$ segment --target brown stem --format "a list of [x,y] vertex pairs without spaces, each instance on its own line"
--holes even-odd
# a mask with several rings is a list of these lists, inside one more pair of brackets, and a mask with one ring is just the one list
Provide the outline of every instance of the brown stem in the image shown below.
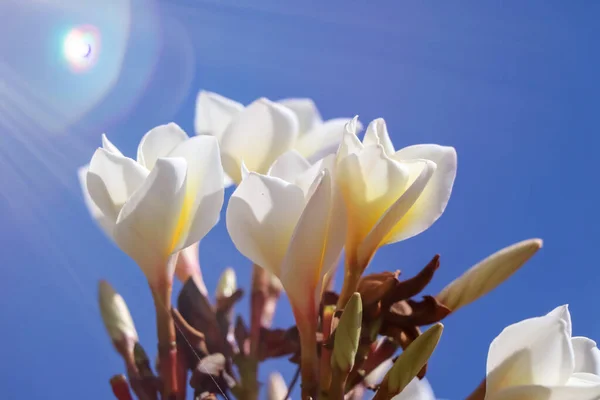
[[318,386],[317,373],[318,361],[316,350],[317,346],[316,331],[311,321],[304,317],[298,318],[297,316],[296,320],[300,338],[301,350],[300,358],[302,399],[305,400],[312,398],[314,399]]
[[344,399],[346,379],[348,374],[336,367],[332,368],[332,373],[331,384],[329,390],[329,394],[328,398],[332,400],[340,400]]
[[160,374],[163,384],[163,398],[168,399],[173,397],[177,398],[177,394],[178,390],[177,386],[178,382],[177,375],[177,356],[175,327],[173,318],[171,312],[171,299],[172,285],[169,281],[152,288],[152,291],[155,305],[158,341],[158,349],[160,369]]
[[324,345],[330,339],[332,324],[332,320],[334,315],[335,307],[331,306],[326,306],[323,311],[322,328],[323,340],[322,338],[323,345],[321,346],[320,363],[320,368],[319,372],[320,378],[320,392],[327,392],[331,382],[331,356],[332,350]]

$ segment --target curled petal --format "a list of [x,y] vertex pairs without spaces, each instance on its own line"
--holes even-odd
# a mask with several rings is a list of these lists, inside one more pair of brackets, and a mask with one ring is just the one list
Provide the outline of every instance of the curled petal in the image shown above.
[[[83,196],[84,202],[87,207],[90,214],[108,237],[112,237],[112,233],[116,219],[116,214],[111,214],[111,216],[106,216],[92,199],[89,193],[87,185],[87,177],[89,166],[85,166],[78,169],[78,176]],[[108,205],[112,203],[109,199]]]
[[[359,265],[367,265],[374,253],[380,246],[396,242],[413,236],[413,232],[426,229],[430,220],[426,218],[427,212],[422,210],[418,204],[424,190],[435,171],[436,165],[427,159],[403,164],[408,171],[408,180],[403,185],[407,188],[402,190],[401,195],[396,197],[395,201],[387,206],[381,216],[368,233],[358,250]],[[387,191],[392,194],[393,190]]]
[[584,387],[563,386],[557,387],[558,386],[525,385],[521,386],[508,388],[498,393],[490,394],[486,394],[485,400],[597,400],[600,396],[600,385]]
[[278,101],[278,103],[283,105],[294,112],[299,122],[299,131],[301,135],[305,134],[322,123],[323,121],[321,116],[313,100],[309,98],[289,98]]
[[233,100],[213,92],[205,91],[199,91],[196,102],[196,109],[194,126],[197,135],[212,135],[219,139],[227,126],[236,115],[243,110],[244,106]]
[[[320,125],[316,126],[305,134],[300,136],[295,145],[296,150],[311,162],[314,162],[330,154],[334,154],[339,147],[345,132],[345,126],[353,120],[346,118],[337,118],[326,121]],[[362,127],[358,120],[356,123],[358,132]]]
[[109,140],[106,135],[107,134],[102,134],[102,147],[106,150],[117,155],[123,155],[117,147],[111,142]]
[[301,189],[278,178],[266,176],[251,172],[240,184],[231,196],[226,213],[226,223],[229,234],[237,249],[245,256],[256,264],[267,269],[276,276],[280,276],[280,267],[289,245],[292,235],[305,205],[304,194]]
[[217,138],[206,135],[200,135],[187,140],[176,147],[170,152],[169,157],[180,157],[186,160],[187,168],[186,194],[174,240],[176,241],[173,251],[185,248],[202,239],[218,222],[224,199],[223,174]]
[[348,156],[340,160],[336,169],[336,178],[347,207],[348,219],[348,244],[346,251],[352,256],[362,241],[386,212],[404,193],[409,182],[410,172],[408,165],[394,161],[385,156],[383,148],[379,145],[365,148],[359,152]]
[[299,176],[311,167],[310,163],[295,150],[291,150],[278,157],[278,158],[269,169],[268,175],[280,178],[290,183],[294,183]]
[[167,261],[171,255],[176,239],[176,233],[186,192],[186,180],[187,162],[181,158],[165,158],[156,160],[155,167],[139,189],[134,193],[121,210],[118,217],[114,233],[115,240],[121,249],[136,261],[151,283],[163,280],[170,280],[173,276],[175,264],[167,265]]
[[300,312],[305,310],[309,314],[316,311],[320,293],[317,289],[323,277],[335,263],[343,247],[343,227],[334,218],[332,184],[329,172],[325,170],[319,178],[316,188],[301,215],[295,228],[281,271],[281,281],[295,309]]
[[[367,128],[363,141],[363,145],[368,146],[381,145],[384,149],[386,154],[390,156],[394,155],[395,150],[388,133],[387,126],[383,118],[379,118],[372,121]],[[410,157],[413,158],[426,158],[424,157]]]
[[579,373],[588,373],[600,376],[600,351],[597,346],[595,341],[585,337],[574,337],[572,340],[572,344],[574,349],[575,361],[575,365],[574,372]]
[[189,139],[186,133],[175,123],[169,123],[169,124],[157,126],[146,133],[143,137],[138,147],[137,160],[140,164],[150,170],[154,167],[157,160],[162,157],[166,157],[175,147]]
[[121,208],[129,198],[142,184],[149,172],[133,160],[110,152],[102,148],[96,150],[93,156],[88,169],[86,183],[87,189],[91,199],[106,217],[115,222]]
[[511,386],[528,385],[562,385],[566,383],[574,368],[574,354],[573,349],[565,320],[561,316],[562,310],[568,311],[564,305],[559,310],[542,317],[533,318],[522,321],[505,328],[493,341],[490,346],[487,362],[487,391],[491,394]]
[[221,146],[223,165],[226,173],[238,184],[241,180],[241,175],[240,171],[242,159],[250,171],[265,173],[278,156],[290,149],[295,141],[298,134],[298,121],[294,113],[286,107],[263,98],[261,98],[248,106],[233,119],[224,132],[221,139]]

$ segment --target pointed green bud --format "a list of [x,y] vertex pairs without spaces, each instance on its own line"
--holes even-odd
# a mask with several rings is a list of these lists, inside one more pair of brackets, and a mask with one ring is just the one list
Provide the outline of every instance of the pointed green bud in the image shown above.
[[99,302],[101,315],[108,334],[114,343],[128,342],[132,345],[138,341],[138,335],[130,313],[124,300],[112,287],[107,281],[99,281]]
[[437,345],[441,336],[443,330],[443,326],[440,322],[431,327],[425,332],[417,337],[398,357],[385,377],[380,390],[385,390],[388,396],[393,396],[399,393],[413,380],[428,361]]
[[464,306],[471,303],[490,292],[510,277],[520,268],[541,248],[543,243],[541,239],[530,239],[509,246],[493,254],[480,262],[471,268],[444,288],[436,297],[438,301],[453,311],[455,311]]
[[234,269],[229,267],[224,270],[219,279],[216,291],[216,298],[227,298],[232,296],[237,289],[237,282],[236,275]]
[[359,345],[359,341],[361,333],[362,315],[362,303],[360,294],[356,292],[351,297],[343,311],[336,329],[335,333],[333,353],[331,359],[331,364],[332,368],[336,368],[344,372],[348,372],[353,368],[356,355]]

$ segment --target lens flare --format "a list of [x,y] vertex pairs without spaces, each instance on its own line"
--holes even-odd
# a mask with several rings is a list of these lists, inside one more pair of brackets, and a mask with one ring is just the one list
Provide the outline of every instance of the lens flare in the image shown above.
[[100,35],[98,29],[91,25],[85,25],[71,29],[65,37],[63,45],[63,54],[71,70],[79,73],[87,71],[94,66],[100,53]]

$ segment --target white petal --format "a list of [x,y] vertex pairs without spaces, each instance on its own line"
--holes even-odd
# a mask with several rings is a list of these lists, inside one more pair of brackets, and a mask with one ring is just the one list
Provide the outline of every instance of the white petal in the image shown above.
[[224,189],[223,185],[224,179],[217,137],[202,135],[192,138],[180,144],[170,153],[168,157],[180,157],[185,159],[187,163],[187,172],[186,195],[178,227],[176,249],[186,248],[192,244],[201,240],[218,222],[224,199]]
[[158,158],[166,157],[173,149],[181,143],[189,139],[186,133],[175,123],[169,123],[169,124],[157,126],[144,135],[138,147],[137,161],[151,171],[154,166]]
[[574,350],[575,358],[575,365],[574,372],[590,373],[596,375],[600,375],[600,351],[597,346],[595,341],[585,337],[575,337],[571,339]]
[[[310,131],[299,137],[295,145],[296,150],[311,162],[313,162],[330,154],[334,154],[339,147],[344,134],[346,125],[353,120],[346,118],[336,118],[325,122],[315,127]],[[360,122],[356,122],[358,132],[363,128]]]
[[286,107],[263,98],[261,98],[248,106],[233,119],[224,132],[221,139],[222,160],[225,171],[235,182],[239,183],[241,179],[240,168],[242,159],[250,171],[261,173],[266,173],[273,162],[282,154],[291,148],[295,141],[298,134],[298,121],[294,113]]
[[205,91],[200,91],[197,97],[195,119],[195,131],[197,135],[212,135],[220,138],[223,132],[231,121],[233,117],[243,110],[244,106],[237,102],[216,93]]
[[148,173],[146,169],[131,159],[110,152],[102,148],[98,148],[94,154],[90,163],[87,176],[87,188],[91,198],[105,216],[115,221],[121,208],[129,198],[142,184]]
[[317,178],[325,168],[334,176],[336,160],[335,156],[336,155],[332,154],[319,160],[313,164],[305,171],[295,178],[295,184],[299,186],[303,191],[308,198],[311,187]]
[[185,160],[181,158],[161,158],[156,161],[155,167],[143,184],[126,203],[119,214],[114,233],[115,240],[121,249],[137,262],[151,283],[172,279],[176,263],[166,264],[174,246],[174,239],[186,192],[186,177],[187,165]]
[[[385,151],[388,156],[392,156],[395,152],[393,144],[390,139],[386,124],[384,118],[379,118],[372,121],[367,128],[362,144],[366,146],[371,146],[379,144],[382,145]],[[412,157],[415,158],[426,158],[424,157]]]
[[230,198],[226,213],[226,223],[229,234],[237,249],[245,256],[253,262],[268,270],[279,277],[281,264],[286,253],[295,227],[306,203],[301,189],[278,178],[251,173],[239,185]]
[[296,312],[306,312],[309,318],[316,310],[320,296],[319,283],[336,261],[344,245],[345,219],[339,219],[340,213],[334,207],[334,196],[331,177],[329,171],[324,170],[318,180],[315,191],[310,198],[297,224],[281,270],[281,281]]
[[[364,381],[367,385],[372,386],[380,384],[385,376],[389,370],[393,366],[393,362],[390,358],[381,363],[366,376],[365,375]],[[410,384],[406,387],[410,386]]]
[[522,385],[562,385],[566,383],[574,368],[574,356],[565,321],[555,314],[549,314],[545,316],[528,319],[512,325],[504,329],[499,336],[494,339],[490,346],[487,362],[487,389],[490,393],[499,391],[507,387]]
[[592,373],[584,372],[576,372],[570,377],[566,385],[569,386],[587,387],[592,386],[600,385],[600,376],[596,375]]
[[[112,217],[107,217],[91,198],[88,191],[87,184],[87,180],[88,166],[85,166],[78,169],[78,176],[85,204],[87,207],[89,212],[93,218],[105,233],[108,237],[112,238],[112,233],[116,219],[116,214],[112,213]],[[111,200],[108,204],[112,204]]]
[[405,160],[426,159],[434,162],[437,167],[434,173],[422,194],[405,218],[403,222],[403,232],[398,236],[396,241],[403,240],[416,235],[422,232],[431,226],[444,212],[450,197],[456,175],[457,165],[457,158],[455,148],[436,145],[417,145],[405,148],[397,152],[392,158],[398,161]]
[[337,152],[337,157],[340,161],[344,158],[352,154],[359,153],[364,147],[356,135],[356,127],[358,122],[356,117],[344,126],[344,134],[343,134],[339,148]]
[[291,150],[278,157],[278,158],[269,169],[268,175],[277,177],[293,184],[300,175],[310,168],[310,163],[295,150]]
[[309,98],[290,98],[279,100],[278,103],[283,105],[293,111],[297,116],[299,124],[299,131],[300,135],[305,134],[323,122],[322,118],[313,100]]
[[562,319],[565,323],[567,333],[570,338],[572,335],[572,323],[570,313],[567,305],[563,305],[558,307],[557,307],[548,313],[547,315],[556,317]]
[[596,400],[600,399],[600,385],[588,387],[569,387],[565,386],[557,387],[549,387],[530,385],[525,386],[511,387],[493,395],[486,393],[485,400]]
[[381,217],[376,223],[366,237],[358,250],[358,259],[360,265],[367,265],[377,249],[381,246],[399,241],[414,236],[410,233],[420,230],[424,230],[429,220],[425,219],[415,222],[415,218],[412,218],[416,204],[421,197],[423,192],[435,170],[436,166],[433,162],[426,160],[412,162],[407,162],[403,164],[409,170],[409,180],[405,185],[407,188],[385,211]]
[[409,170],[407,165],[394,161],[385,156],[383,148],[379,145],[364,148],[355,154],[351,154],[340,160],[336,168],[336,179],[345,200],[348,216],[348,239],[347,256],[352,257],[358,246],[386,212],[404,193],[409,182]]
[[393,397],[392,400],[434,400],[436,399],[432,389],[430,385],[426,379],[419,380],[418,378],[414,378],[405,388],[401,393]]
[[109,140],[106,135],[107,134],[102,134],[102,147],[106,150],[117,155],[123,155],[117,147],[111,142]]

